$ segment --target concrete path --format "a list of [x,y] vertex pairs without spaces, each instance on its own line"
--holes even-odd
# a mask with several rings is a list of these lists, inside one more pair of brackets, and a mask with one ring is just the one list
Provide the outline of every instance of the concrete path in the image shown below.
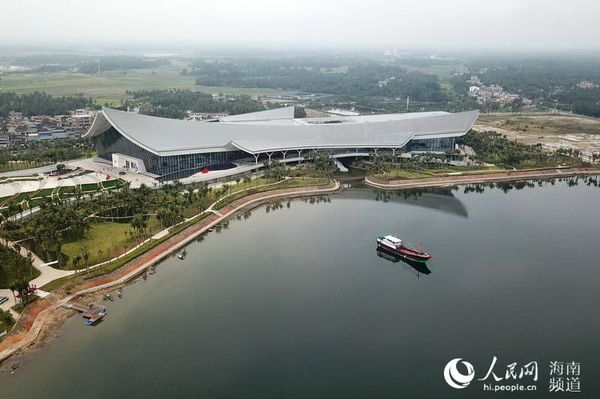
[[88,158],[79,160],[69,161],[67,164],[72,167],[79,167],[88,170],[92,170],[105,176],[107,175],[114,179],[119,178],[129,182],[131,188],[138,188],[143,184],[151,188],[156,188],[159,182],[152,177],[144,174],[134,172],[127,169],[114,167],[113,165],[103,160],[98,160],[95,158]]
[[13,312],[13,317],[16,317],[16,314],[10,309],[16,304],[15,299],[13,293],[10,289],[0,289],[0,297],[4,297],[8,298],[8,301],[0,305],[0,309],[4,310],[5,311],[9,310],[12,314]]
[[[27,257],[30,252],[31,254],[34,267],[40,271],[40,276],[30,281],[30,284],[37,287],[41,287],[46,284],[52,281],[75,273],[75,270],[62,270],[51,267],[58,262],[57,261],[46,263],[36,255],[25,247],[21,247],[20,252],[20,256]],[[0,295],[9,298],[9,300],[0,306],[4,310],[10,310],[16,304],[12,292],[8,289],[0,289]],[[6,246],[14,248],[14,243],[10,241],[2,239],[3,244],[6,243]]]
[[36,168],[26,169],[16,171],[4,172],[0,173],[0,177],[9,177],[28,176],[36,174],[46,173],[57,169],[56,168],[57,164],[54,164]]
[[51,267],[52,265],[58,263],[55,260],[54,262],[39,264],[34,267],[38,268],[41,272],[40,276],[30,281],[30,284],[37,287],[41,287],[56,279],[75,274],[75,270],[62,270]]

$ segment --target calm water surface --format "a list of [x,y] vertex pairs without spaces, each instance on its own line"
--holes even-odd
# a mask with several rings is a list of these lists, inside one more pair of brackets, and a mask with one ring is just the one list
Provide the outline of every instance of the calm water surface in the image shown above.
[[[229,227],[189,246],[186,261],[173,258],[162,263],[155,273],[124,289],[124,297],[106,304],[111,314],[95,328],[85,327],[80,316],[70,318],[59,332],[60,338],[24,358],[16,374],[0,373],[0,398],[156,398],[179,397],[210,398],[306,398],[493,397],[506,395],[482,392],[482,382],[474,380],[468,388],[455,391],[444,382],[443,369],[449,360],[460,357],[474,364],[476,379],[483,378],[494,356],[499,358],[494,372],[503,378],[507,363],[539,362],[538,392],[521,392],[517,397],[561,397],[548,392],[550,360],[581,362],[581,397],[598,397],[600,370],[600,274],[600,188],[559,183],[507,191],[486,188],[483,193],[456,191],[429,191],[405,198],[403,193],[384,194],[357,187],[323,201],[295,200],[279,209],[258,208],[245,220],[232,220]],[[423,242],[435,256],[427,271],[376,253],[375,235],[390,232],[415,243]]]

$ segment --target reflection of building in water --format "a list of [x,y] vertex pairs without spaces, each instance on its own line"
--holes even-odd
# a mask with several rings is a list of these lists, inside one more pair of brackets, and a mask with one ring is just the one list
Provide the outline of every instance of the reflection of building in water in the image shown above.
[[400,203],[417,206],[440,211],[462,217],[468,218],[468,212],[465,205],[453,193],[451,189],[439,188],[433,188],[414,190],[384,191],[359,187],[346,192],[354,198],[375,199],[379,201]]

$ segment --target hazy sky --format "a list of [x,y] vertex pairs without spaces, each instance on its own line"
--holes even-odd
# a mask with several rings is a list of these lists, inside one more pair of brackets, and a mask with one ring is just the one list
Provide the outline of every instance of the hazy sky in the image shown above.
[[588,48],[600,49],[600,0],[389,0],[292,0],[246,0],[163,0],[0,0],[0,45],[30,44],[45,45],[61,44],[96,45],[103,42],[110,45],[194,45],[252,47],[280,47],[284,46],[366,48],[405,48],[466,49],[479,48],[580,50]]

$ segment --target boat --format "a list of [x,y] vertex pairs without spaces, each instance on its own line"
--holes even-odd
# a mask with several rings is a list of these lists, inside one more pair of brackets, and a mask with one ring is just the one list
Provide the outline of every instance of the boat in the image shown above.
[[90,306],[88,310],[82,315],[86,320],[85,324],[89,326],[93,325],[97,322],[103,319],[103,317],[107,315],[107,311],[105,307],[101,306]]
[[432,255],[426,252],[418,250],[409,245],[405,243],[400,239],[394,236],[390,235],[379,235],[377,239],[377,243],[379,248],[389,251],[392,253],[413,261],[421,262],[425,262],[431,259]]
[[185,257],[183,253],[181,253],[177,255],[178,259],[183,260],[184,260]]

